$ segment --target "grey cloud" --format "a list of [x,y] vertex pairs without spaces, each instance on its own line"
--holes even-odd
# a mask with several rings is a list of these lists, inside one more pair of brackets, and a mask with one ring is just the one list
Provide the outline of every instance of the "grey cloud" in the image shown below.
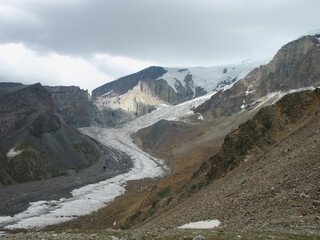
[[249,0],[219,1],[199,0],[195,1],[183,0],[80,0],[74,0],[72,4],[54,4],[54,1],[30,1],[13,1],[17,7],[21,7],[32,14],[39,20],[40,24],[32,25],[27,22],[0,22],[0,42],[21,42],[40,52],[54,51],[58,53],[91,57],[95,53],[106,53],[118,56],[125,56],[142,60],[148,60],[166,65],[206,65],[217,62],[223,62],[248,58],[256,58],[273,55],[277,49],[287,42],[307,31],[318,28],[320,17],[318,13],[320,6],[320,0],[307,0],[303,1],[293,0],[269,0],[263,1]]

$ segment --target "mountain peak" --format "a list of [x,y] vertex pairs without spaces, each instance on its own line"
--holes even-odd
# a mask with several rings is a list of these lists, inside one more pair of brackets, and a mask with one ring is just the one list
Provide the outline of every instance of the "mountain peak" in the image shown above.
[[320,85],[320,54],[319,43],[316,37],[308,35],[300,38],[287,44],[282,47],[268,64],[255,69],[249,73],[246,77],[234,84],[234,86],[227,91],[221,91],[216,94],[209,100],[195,110],[208,118],[215,118],[221,116],[231,115],[244,109],[252,107],[262,101],[262,98],[272,93],[281,92],[287,92],[294,89],[298,89],[312,86],[316,87]]

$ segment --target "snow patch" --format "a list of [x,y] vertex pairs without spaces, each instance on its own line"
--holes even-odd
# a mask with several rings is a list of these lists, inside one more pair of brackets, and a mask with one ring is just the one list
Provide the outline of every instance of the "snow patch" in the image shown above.
[[16,151],[15,148],[11,148],[7,154],[6,156],[9,158],[12,158],[21,154],[23,151],[21,150]]
[[104,97],[108,95],[114,91],[112,90],[108,92],[101,95],[101,97]]
[[[285,95],[294,93],[309,90],[315,90],[316,88],[312,86],[310,87],[301,88],[297,89],[293,89],[286,92],[280,91],[270,93],[265,96],[262,97],[251,105],[255,106],[254,107],[251,111],[253,111],[255,110],[264,104],[271,101],[273,101],[269,104],[272,105],[274,104],[285,96]],[[257,104],[256,106],[253,105]]]
[[0,231],[0,237],[3,236],[7,235],[6,234],[6,232],[2,231]]
[[[275,101],[274,102],[278,101],[281,97],[282,96],[284,96],[280,93],[282,92],[272,92],[274,93],[270,93],[265,96],[262,97],[252,104],[254,107],[251,111],[253,111],[257,109],[261,106],[267,102],[271,99],[275,98]],[[255,104],[256,106],[254,106]]]
[[218,220],[208,220],[206,221],[190,222],[190,223],[183,225],[177,228],[186,229],[211,229],[219,226],[221,222]]

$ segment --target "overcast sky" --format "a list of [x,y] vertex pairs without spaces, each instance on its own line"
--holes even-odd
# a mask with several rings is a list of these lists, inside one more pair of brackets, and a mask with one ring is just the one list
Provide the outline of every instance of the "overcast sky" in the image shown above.
[[0,81],[16,81],[28,84],[38,82],[50,85],[77,85],[89,91],[107,82],[142,69],[151,65],[188,67],[193,66],[209,66],[238,63],[248,59],[259,59],[273,56],[282,45],[304,34],[320,29],[320,0],[314,0],[123,0],[0,0]]

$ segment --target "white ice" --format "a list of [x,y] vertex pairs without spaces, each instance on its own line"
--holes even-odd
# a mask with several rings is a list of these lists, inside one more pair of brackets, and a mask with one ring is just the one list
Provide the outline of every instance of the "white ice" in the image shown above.
[[221,222],[218,220],[207,220],[205,221],[191,222],[187,224],[183,225],[177,228],[186,229],[211,229],[219,226]]

